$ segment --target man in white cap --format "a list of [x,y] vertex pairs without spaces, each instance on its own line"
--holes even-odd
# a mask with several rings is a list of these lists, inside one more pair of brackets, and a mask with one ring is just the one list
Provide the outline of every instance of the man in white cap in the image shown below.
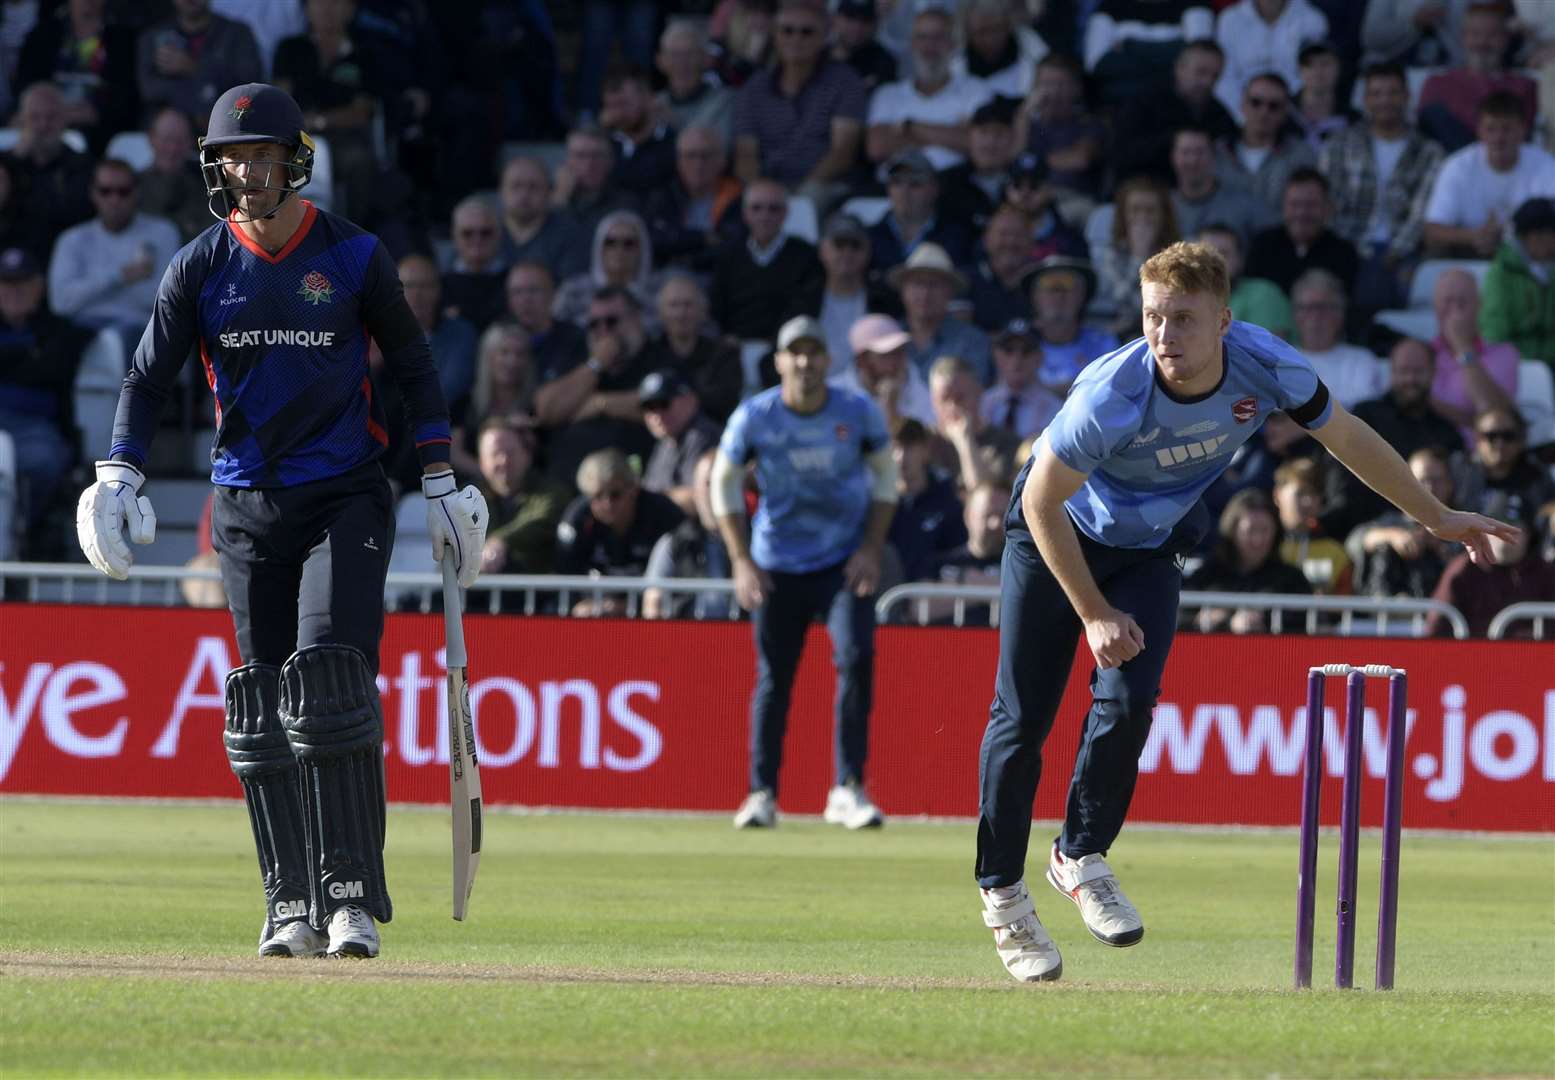
[[990,381],[992,366],[988,336],[972,324],[948,317],[951,299],[966,289],[966,279],[954,266],[944,248],[926,241],[913,250],[904,263],[891,271],[888,279],[891,286],[899,291],[906,316],[906,329],[912,337],[908,347],[909,361],[924,375],[941,356],[956,355],[971,364],[984,386]]
[[901,419],[913,418],[932,430],[935,421],[927,380],[907,359],[907,349],[911,339],[896,320],[884,315],[872,314],[858,319],[848,332],[848,341],[854,357],[854,364],[851,370],[832,380],[833,385],[862,392],[873,400],[884,414],[887,429],[894,432]]

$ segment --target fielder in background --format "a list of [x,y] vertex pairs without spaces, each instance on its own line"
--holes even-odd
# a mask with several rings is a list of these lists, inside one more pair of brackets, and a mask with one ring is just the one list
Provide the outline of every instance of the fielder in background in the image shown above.
[[1043,743],[1051,728],[1081,631],[1093,657],[1092,697],[1068,793],[1062,831],[1048,852],[1047,879],[1076,906],[1089,933],[1110,946],[1130,946],[1142,940],[1144,925],[1104,859],[1125,820],[1176,623],[1181,579],[1178,556],[1193,550],[1209,525],[1200,496],[1273,411],[1283,411],[1320,441],[1339,462],[1440,539],[1464,543],[1477,563],[1490,560],[1489,537],[1513,538],[1518,530],[1493,519],[1448,509],[1417,481],[1397,452],[1336,402],[1306,359],[1277,336],[1230,317],[1228,272],[1223,258],[1207,244],[1176,243],[1147,260],[1140,269],[1144,336],[1088,364],[1017,479],[1005,522],[1007,535],[1001,570],[1000,644],[995,693],[980,753],[980,813],[975,874],[998,954],[1012,976],[1025,981],[1057,979],[1062,969],[1060,952],[1040,922],[1023,878]]
[[250,83],[229,89],[213,107],[199,155],[212,211],[220,220],[177,253],[161,281],[155,307],[121,391],[109,454],[77,505],[78,540],[91,563],[110,577],[126,579],[133,559],[125,538],[149,544],[156,524],[142,470],[162,406],[187,359],[197,347],[215,397],[213,540],[243,662],[226,677],[226,749],[244,791],[260,863],[266,908],[259,948],[261,956],[377,956],[380,924],[393,915],[383,869],[385,814],[381,707],[375,682],[384,617],[383,590],[395,529],[392,494],[378,461],[388,442],[382,406],[373,396],[367,363],[370,334],[400,389],[423,469],[434,565],[451,545],[464,586],[478,575],[487,520],[485,501],[474,488],[457,489],[449,461],[449,420],[424,333],[404,298],[394,263],[377,238],[299,197],[311,174],[313,151],[296,102],[274,86]]
[[[830,360],[821,322],[801,315],[784,323],[777,335],[776,364],[781,383],[741,403],[728,422],[713,462],[710,497],[732,564],[737,601],[752,614],[757,657],[757,680],[751,705],[750,790],[733,820],[738,828],[776,825],[778,780],[792,685],[810,624],[824,614],[836,669],[835,785],[828,794],[824,820],[854,829],[881,825],[884,820],[864,789],[874,658],[874,601],[884,544],[897,501],[896,468],[882,412],[865,394],[826,383]],[[753,462],[761,498],[748,531],[743,493],[747,465]]]

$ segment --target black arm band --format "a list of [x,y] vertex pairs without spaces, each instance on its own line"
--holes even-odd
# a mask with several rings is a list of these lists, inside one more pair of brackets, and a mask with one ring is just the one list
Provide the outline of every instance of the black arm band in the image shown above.
[[1329,390],[1320,378],[1314,393],[1307,402],[1293,409],[1286,410],[1289,417],[1302,427],[1310,429],[1311,425],[1322,415],[1329,403]]

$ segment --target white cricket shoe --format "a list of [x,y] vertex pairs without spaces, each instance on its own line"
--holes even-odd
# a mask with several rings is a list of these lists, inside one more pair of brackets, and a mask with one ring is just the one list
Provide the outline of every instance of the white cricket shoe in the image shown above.
[[1064,856],[1054,844],[1046,877],[1052,885],[1076,905],[1087,928],[1098,941],[1117,947],[1131,946],[1140,941],[1145,930],[1138,912],[1119,887],[1116,879],[1101,854],[1090,854],[1074,860]]
[[1062,975],[1062,959],[1058,948],[1042,925],[1036,913],[1033,901],[1023,881],[1013,886],[980,889],[984,907],[983,920],[993,932],[997,953],[1012,977],[1024,982],[1054,981]]
[[842,825],[851,830],[883,826],[883,816],[864,790],[857,782],[835,786],[830,790],[823,816],[825,823]]
[[765,789],[759,789],[750,793],[742,803],[733,819],[734,828],[771,828],[777,824],[777,809],[775,800],[771,792]]
[[345,905],[335,910],[328,923],[329,948],[328,957],[375,958],[379,952],[380,939],[374,920],[366,910],[356,905]]
[[329,943],[328,936],[313,928],[305,919],[286,922],[260,943],[259,950],[260,957],[317,957],[323,955]]

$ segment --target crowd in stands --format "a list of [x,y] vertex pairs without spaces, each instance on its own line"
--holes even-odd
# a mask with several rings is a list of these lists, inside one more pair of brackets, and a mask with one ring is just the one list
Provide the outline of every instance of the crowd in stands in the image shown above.
[[[1178,238],[1213,243],[1232,267],[1234,316],[1264,326],[1306,352],[1337,399],[1375,427],[1443,499],[1523,525],[1527,539],[1482,568],[1394,512],[1284,416],[1274,416],[1206,497],[1220,524],[1190,568],[1190,589],[1445,598],[1480,632],[1511,600],[1555,597],[1555,4],[1537,0],[596,0],[547,5],[536,0],[0,0],[0,558],[68,559],[73,494],[109,435],[77,424],[77,380],[99,351],[125,365],[150,314],[161,272],[179,245],[212,223],[194,149],[212,102],[227,86],[262,78],[293,94],[323,151],[306,197],[378,234],[395,258],[451,407],[456,471],[483,486],[493,513],[486,572],[725,577],[728,565],[707,501],[708,455],[740,399],[775,382],[772,338],[790,316],[814,315],[826,331],[833,381],[871,395],[893,431],[901,484],[887,581],[996,582],[1002,513],[1015,472],[1087,363],[1139,335],[1139,264]],[[194,362],[150,470],[187,476],[210,423],[210,398]],[[666,590],[644,603],[650,616],[730,617],[729,603]],[[416,466],[388,383],[390,478],[414,492]],[[1185,611],[1185,626],[1240,632],[1269,628],[1254,608]],[[594,597],[573,614],[615,614],[616,600]]]

